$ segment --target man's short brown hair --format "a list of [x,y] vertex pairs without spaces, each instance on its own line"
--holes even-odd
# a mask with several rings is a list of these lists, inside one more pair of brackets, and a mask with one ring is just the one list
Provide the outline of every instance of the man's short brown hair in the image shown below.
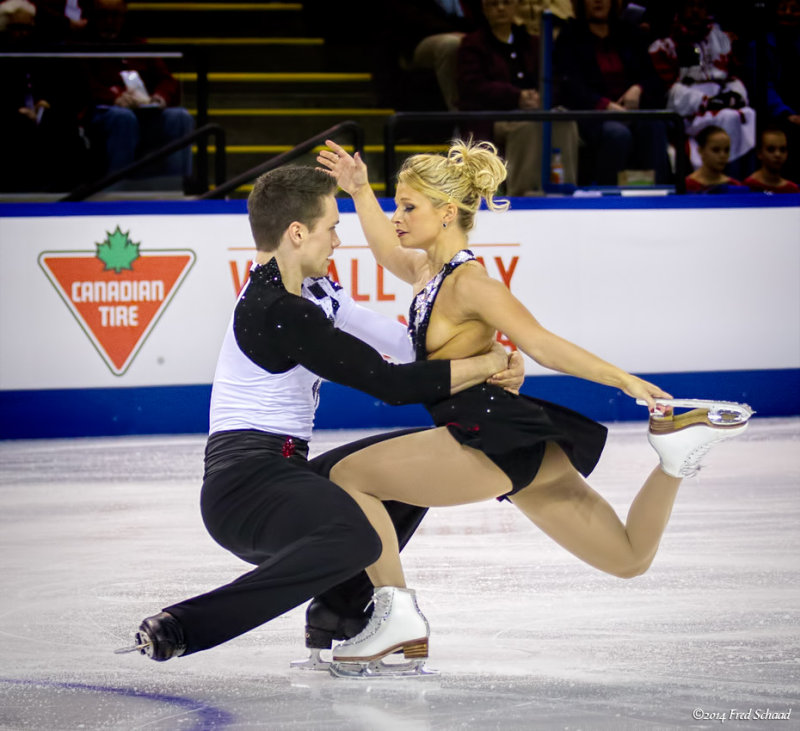
[[258,251],[273,251],[277,249],[284,232],[293,221],[303,223],[311,230],[324,212],[324,198],[336,192],[337,183],[330,174],[309,166],[284,166],[261,175],[256,181],[248,199],[248,214],[253,237]]

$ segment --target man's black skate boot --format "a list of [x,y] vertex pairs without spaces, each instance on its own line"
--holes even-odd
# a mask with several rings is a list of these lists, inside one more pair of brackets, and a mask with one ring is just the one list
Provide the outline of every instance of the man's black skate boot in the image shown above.
[[366,614],[356,617],[349,617],[338,614],[319,599],[313,599],[308,607],[306,613],[305,644],[308,649],[330,649],[334,640],[346,640],[358,634],[367,625],[370,615]]
[[187,650],[181,625],[172,615],[166,612],[159,613],[143,620],[136,635],[136,643],[139,647],[140,653],[160,662],[182,655]]

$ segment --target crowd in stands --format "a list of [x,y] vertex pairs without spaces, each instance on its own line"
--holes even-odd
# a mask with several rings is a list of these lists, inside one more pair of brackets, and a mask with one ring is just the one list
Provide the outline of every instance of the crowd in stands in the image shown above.
[[[13,141],[4,155],[0,185],[1,191],[64,191],[125,168],[149,152],[190,133],[195,125],[190,113],[180,105],[179,85],[162,58],[156,56],[144,57],[134,51],[146,51],[142,40],[131,37],[126,30],[127,0],[1,0],[0,5],[0,51],[11,55],[0,60],[0,122]],[[187,147],[134,173],[135,180],[116,184],[116,188],[182,189],[191,172],[191,147]],[[48,57],[24,56],[38,52],[52,54]]]
[[[507,195],[531,195],[547,189],[552,180],[542,179],[542,158],[558,153],[557,182],[585,186],[617,186],[636,178],[659,184],[674,184],[676,156],[688,164],[687,189],[696,193],[738,189],[795,193],[800,170],[800,0],[426,0],[342,0],[335,24],[324,23],[325,7],[317,0],[304,0],[327,43],[361,44],[373,74],[378,105],[402,110],[498,111],[535,110],[543,108],[542,70],[542,12],[548,10],[553,21],[551,110],[615,111],[613,117],[554,122],[549,126],[551,150],[542,151],[542,123],[522,120],[461,124],[454,132],[495,141],[508,161]],[[147,152],[192,131],[193,119],[180,104],[179,85],[161,58],[110,58],[63,62],[18,57],[0,59],[0,122],[14,141],[4,161],[1,190],[59,190],[124,167]],[[139,43],[125,31],[126,0],[0,0],[0,51],[22,51],[45,44],[87,48]],[[139,175],[180,181],[191,176],[190,146]],[[626,114],[639,110],[670,110],[682,117],[687,143],[681,150],[671,123]]]
[[[389,65],[400,78],[404,69],[419,68],[418,49],[437,47],[436,62],[428,64],[439,82],[441,109],[502,112],[542,109],[540,41],[542,11],[548,9],[554,22],[552,110],[616,111],[615,118],[552,123],[551,152],[558,152],[560,182],[613,187],[634,179],[660,184],[674,182],[674,157],[682,154],[691,173],[686,180],[689,191],[714,192],[736,188],[775,192],[792,192],[782,177],[800,179],[799,158],[790,151],[800,148],[800,0],[635,0],[394,0],[384,4],[380,15],[366,22],[379,25],[386,35],[413,39],[405,51],[396,54],[392,42],[380,42],[391,58],[379,56],[384,70]],[[462,125],[457,131],[496,141],[509,164],[508,195],[527,195],[541,190],[542,125],[537,122],[499,121]],[[634,110],[669,110],[683,117],[687,149],[675,149],[676,135],[666,122],[619,115]],[[419,110],[427,103],[398,83],[383,87],[390,106]],[[708,146],[719,147],[720,129],[726,140],[724,172],[730,183],[698,184],[711,181]],[[768,158],[765,149],[784,149]]]

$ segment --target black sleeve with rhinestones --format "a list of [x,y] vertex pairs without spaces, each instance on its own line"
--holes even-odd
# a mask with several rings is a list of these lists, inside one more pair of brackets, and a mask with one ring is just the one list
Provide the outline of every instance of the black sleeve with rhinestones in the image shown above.
[[299,297],[284,292],[262,291],[249,287],[236,306],[234,317],[234,333],[239,347],[248,358],[267,371],[274,373],[284,372],[299,364],[323,378],[363,391],[390,404],[419,403],[434,403],[450,394],[450,361],[433,360],[400,365],[391,364],[365,343],[333,326],[317,306]]

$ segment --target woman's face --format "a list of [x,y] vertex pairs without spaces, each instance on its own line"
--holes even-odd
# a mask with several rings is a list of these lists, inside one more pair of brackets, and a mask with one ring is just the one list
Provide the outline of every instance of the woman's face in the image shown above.
[[607,21],[611,8],[611,4],[612,0],[584,0],[585,4],[586,18],[588,22],[603,22]]
[[441,232],[444,215],[444,209],[436,208],[426,196],[404,183],[398,183],[395,196],[396,210],[391,219],[402,246],[408,248],[427,248]]
[[788,154],[788,149],[787,140],[785,134],[781,132],[768,132],[764,134],[761,147],[758,152],[758,157],[766,169],[773,173],[779,173],[786,161]]
[[723,172],[728,162],[730,153],[730,139],[726,132],[720,131],[710,135],[706,142],[705,146],[699,148],[699,154],[704,165],[709,169],[715,172],[719,173]]

